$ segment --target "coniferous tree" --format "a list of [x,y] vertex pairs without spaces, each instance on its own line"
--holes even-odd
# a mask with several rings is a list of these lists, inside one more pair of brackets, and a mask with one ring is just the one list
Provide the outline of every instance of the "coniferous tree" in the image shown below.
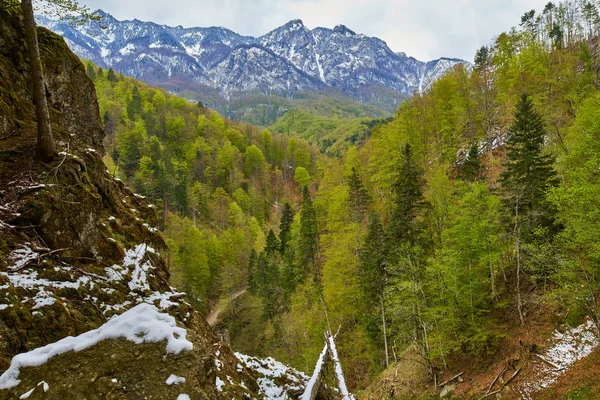
[[507,154],[508,159],[504,165],[505,171],[501,174],[500,183],[503,191],[505,204],[511,217],[519,219],[523,235],[528,235],[538,228],[545,228],[554,231],[555,210],[546,199],[546,192],[558,183],[556,172],[553,167],[554,158],[544,153],[544,144],[546,132],[541,116],[535,111],[531,99],[524,93],[516,107],[515,118],[508,131]]
[[381,328],[383,331],[383,339],[385,352],[386,366],[389,360],[387,341],[387,327],[385,311],[385,289],[387,282],[387,273],[386,269],[387,261],[387,255],[385,249],[386,236],[384,227],[379,217],[376,213],[372,213],[369,217],[368,228],[364,243],[359,254],[358,273],[358,283],[361,290],[362,300],[366,310],[366,317],[367,330],[373,339],[380,337],[379,318],[370,317],[379,314],[381,317]]
[[94,67],[92,64],[88,64],[86,70],[88,76],[89,76],[91,80],[95,81],[96,77],[96,72]]
[[109,68],[107,75],[107,80],[111,82],[117,82],[118,80],[118,79],[113,69],[111,68]]
[[284,207],[280,222],[280,229],[279,238],[281,245],[280,250],[281,254],[285,254],[285,250],[290,239],[291,231],[291,227],[293,223],[294,216],[294,212],[292,208],[289,203],[286,203]]
[[500,183],[503,191],[505,208],[510,219],[509,228],[515,241],[516,269],[516,292],[517,310],[522,325],[524,321],[523,303],[521,293],[521,284],[523,267],[522,252],[523,244],[534,239],[534,234],[539,235],[540,227],[549,239],[557,230],[555,219],[556,213],[552,206],[546,199],[546,191],[557,184],[556,173],[552,166],[554,159],[544,153],[545,128],[541,117],[534,109],[532,102],[524,93],[516,107],[515,118],[508,131],[507,154],[508,159],[504,165],[505,170],[501,175]]
[[316,267],[318,251],[318,237],[316,213],[313,204],[308,187],[304,186],[302,190],[301,216],[300,221],[300,241],[301,261],[305,271],[310,268],[313,268],[314,277],[317,281],[319,272]]
[[425,206],[425,201],[422,192],[422,171],[416,162],[413,157],[411,146],[407,143],[404,148],[402,160],[398,177],[395,183],[395,201],[390,222],[389,230],[389,234],[392,246],[397,246],[403,243],[414,244],[419,233],[420,229],[417,223],[417,217],[419,210]]
[[355,167],[352,167],[352,172],[347,181],[349,188],[349,197],[352,213],[352,217],[355,222],[359,222],[363,220],[370,200],[370,196],[364,187],[360,176]]
[[280,248],[280,244],[272,229],[270,229],[267,236],[265,249],[264,251],[267,256],[270,256],[274,254],[279,252]]
[[470,148],[467,156],[465,160],[460,168],[460,175],[462,179],[469,181],[475,181],[479,176],[481,169],[481,163],[478,148],[476,143],[473,143]]
[[143,109],[142,101],[142,97],[140,92],[137,86],[134,86],[132,90],[132,96],[130,100],[127,105],[127,112],[129,117],[133,122],[137,117],[141,116]]

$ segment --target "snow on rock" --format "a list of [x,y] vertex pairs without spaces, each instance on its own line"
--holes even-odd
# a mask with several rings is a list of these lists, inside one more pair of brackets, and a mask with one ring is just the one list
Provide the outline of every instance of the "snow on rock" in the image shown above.
[[171,374],[167,379],[165,383],[168,385],[171,385],[176,384],[174,385],[185,383],[186,380],[185,377],[181,377],[173,374]]
[[33,367],[42,365],[55,356],[71,351],[80,351],[88,348],[103,340],[114,339],[122,337],[137,344],[155,342],[167,341],[166,352],[178,354],[182,351],[192,350],[193,346],[191,342],[186,339],[186,330],[177,326],[174,317],[160,312],[156,307],[148,304],[139,304],[96,329],[87,332],[76,337],[67,337],[59,341],[34,350],[16,355],[12,360],[9,369],[0,376],[0,389],[9,389],[19,384],[19,372],[21,367]]
[[[256,372],[261,376],[256,380],[259,387],[259,394],[263,396],[262,398],[266,400],[283,400],[289,398],[287,394],[289,390],[298,391],[302,391],[309,379],[307,375],[277,361],[272,358],[260,359],[237,353],[235,355],[246,368]],[[276,378],[284,378],[287,382],[282,386],[276,383]],[[241,371],[241,364],[237,369]],[[281,382],[281,379],[277,379],[277,382]]]
[[[532,399],[534,394],[549,387],[577,361],[588,356],[599,344],[599,340],[596,334],[596,328],[592,321],[588,320],[583,324],[575,328],[569,329],[562,333],[556,330],[550,342],[550,345],[547,351],[540,356],[548,363],[540,361],[534,377],[521,384],[520,391],[524,399]],[[551,363],[559,368],[558,369],[550,367]]]
[[22,248],[12,251],[8,257],[8,261],[14,264],[8,269],[15,270],[20,269],[27,264],[38,257],[38,253],[34,252],[32,249],[25,245],[22,245]]

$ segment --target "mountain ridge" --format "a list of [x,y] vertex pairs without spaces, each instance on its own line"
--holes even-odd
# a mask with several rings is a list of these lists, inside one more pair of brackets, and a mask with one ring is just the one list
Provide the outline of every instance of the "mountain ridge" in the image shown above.
[[[371,87],[378,87],[396,92],[394,106],[412,93],[425,91],[431,83],[460,63],[471,69],[471,63],[455,58],[444,58],[423,62],[400,52],[393,52],[382,39],[359,34],[344,25],[337,25],[333,29],[321,27],[308,29],[300,19],[295,19],[258,37],[244,36],[224,27],[190,27],[161,25],[136,19],[120,21],[102,10],[97,13],[103,18],[100,24],[90,21],[76,28],[63,22],[38,16],[38,23],[63,36],[76,54],[104,68],[112,68],[121,73],[161,86],[167,86],[175,81],[187,83],[191,86],[200,84],[216,89],[227,102],[241,94],[255,93],[283,95],[292,98],[294,93],[307,90],[342,93],[364,103],[373,104],[378,92]],[[198,98],[202,101],[202,91],[198,91]]]

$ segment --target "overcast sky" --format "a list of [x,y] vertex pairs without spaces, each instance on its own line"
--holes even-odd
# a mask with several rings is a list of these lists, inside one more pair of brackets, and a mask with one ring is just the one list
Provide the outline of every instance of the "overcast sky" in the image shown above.
[[421,60],[429,60],[441,57],[455,57],[472,60],[476,49],[490,42],[494,36],[519,24],[522,13],[532,9],[540,11],[549,0],[79,0],[92,9],[100,8],[119,19],[137,19],[175,26],[223,26],[243,35],[260,36],[293,19],[300,18],[309,29],[319,26],[332,28],[336,25],[343,24],[354,31],[383,39],[394,52],[404,52]]

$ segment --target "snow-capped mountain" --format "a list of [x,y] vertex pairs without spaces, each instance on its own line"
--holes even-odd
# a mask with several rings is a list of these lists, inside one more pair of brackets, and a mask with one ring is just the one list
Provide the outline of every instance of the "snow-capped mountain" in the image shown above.
[[205,85],[215,89],[227,98],[240,93],[257,92],[289,95],[301,90],[334,90],[355,96],[364,88],[378,86],[396,91],[403,96],[427,89],[431,83],[458,64],[471,65],[463,60],[444,58],[428,62],[421,62],[402,53],[394,53],[383,40],[356,33],[341,24],[333,29],[322,28],[308,29],[301,20],[294,20],[258,38],[242,36],[222,27],[196,28],[171,27],[137,20],[120,21],[100,10],[101,22],[88,22],[82,26],[73,27],[64,22],[38,17],[38,23],[65,37],[68,44],[80,57],[91,60],[101,67],[111,67],[119,72],[153,84],[166,85],[174,81]]

